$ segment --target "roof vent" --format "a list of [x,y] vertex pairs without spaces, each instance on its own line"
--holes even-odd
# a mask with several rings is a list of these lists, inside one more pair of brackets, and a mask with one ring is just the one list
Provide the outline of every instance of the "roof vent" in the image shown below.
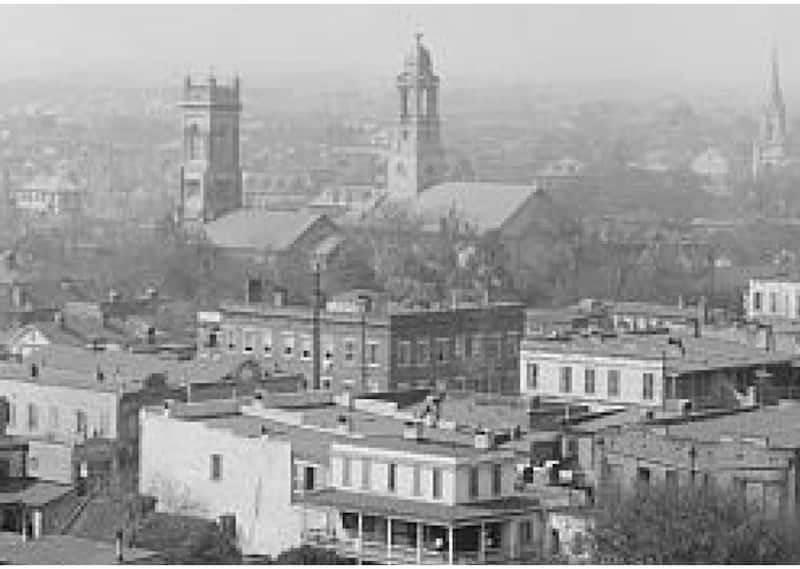
[[403,438],[406,440],[420,441],[423,437],[423,423],[419,421],[408,421],[404,423],[403,432]]

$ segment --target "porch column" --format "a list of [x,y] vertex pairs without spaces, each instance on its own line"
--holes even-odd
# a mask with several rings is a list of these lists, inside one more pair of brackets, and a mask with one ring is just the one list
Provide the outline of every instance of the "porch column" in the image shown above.
[[416,564],[421,566],[422,562],[422,555],[423,533],[423,527],[422,523],[418,522],[416,524]]
[[32,538],[37,539],[41,537],[43,524],[43,515],[41,510],[38,509],[33,511],[32,522]]
[[358,564],[362,564],[363,542],[363,513],[359,511],[358,514],[357,540]]
[[449,565],[454,565],[454,528],[451,523],[448,527],[448,561]]
[[392,554],[392,518],[387,516],[387,556],[389,560],[391,560]]
[[479,542],[479,560],[478,560],[480,564],[485,564],[486,560],[486,535],[485,522],[481,521],[480,527]]

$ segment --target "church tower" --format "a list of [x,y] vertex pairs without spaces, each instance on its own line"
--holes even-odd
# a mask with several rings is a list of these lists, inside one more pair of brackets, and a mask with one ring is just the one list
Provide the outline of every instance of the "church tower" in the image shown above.
[[390,195],[401,197],[412,197],[442,181],[444,172],[444,155],[440,134],[439,101],[439,77],[435,74],[429,50],[422,43],[422,33],[417,33],[410,53],[406,56],[403,70],[397,77],[396,83],[399,97],[399,118],[396,128],[390,157],[388,161],[387,184]]
[[242,206],[242,175],[240,163],[239,129],[241,109],[239,77],[235,78],[231,85],[220,85],[212,73],[205,82],[195,83],[189,75],[184,80],[183,100],[178,104],[182,111],[183,135],[183,160],[180,179],[180,199],[178,217],[181,222],[200,223],[211,221]]
[[757,179],[763,174],[772,170],[779,168],[784,165],[787,153],[786,114],[780,82],[777,50],[773,49],[772,55],[770,88],[766,104],[764,108],[759,139],[754,143],[753,160],[753,177]]

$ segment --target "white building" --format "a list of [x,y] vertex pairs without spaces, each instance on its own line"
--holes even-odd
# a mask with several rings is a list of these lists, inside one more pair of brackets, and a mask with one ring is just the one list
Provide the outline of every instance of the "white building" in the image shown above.
[[748,319],[755,320],[765,318],[771,318],[800,319],[800,276],[788,276],[750,279],[748,293],[745,298],[745,312]]
[[13,190],[13,201],[17,209],[40,215],[49,214],[55,215],[78,212],[82,209],[83,197],[83,192],[71,182],[58,176],[39,176],[22,186]]
[[708,407],[735,407],[752,405],[758,396],[754,391],[757,385],[765,387],[761,380],[768,375],[774,384],[783,385],[791,378],[792,354],[759,349],[728,341],[686,336],[675,338],[662,335],[603,335],[547,340],[525,339],[522,343],[520,357],[520,393],[565,401],[592,403],[634,405],[653,408],[689,402],[693,408]]

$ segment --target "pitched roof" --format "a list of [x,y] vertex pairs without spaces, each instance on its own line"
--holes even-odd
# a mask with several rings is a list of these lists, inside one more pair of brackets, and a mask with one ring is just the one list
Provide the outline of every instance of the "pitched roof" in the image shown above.
[[291,247],[310,227],[325,216],[305,211],[274,211],[241,209],[223,216],[205,225],[206,236],[217,247],[284,251]]
[[534,187],[527,185],[512,185],[497,183],[448,182],[431,187],[420,194],[415,201],[415,205],[425,221],[438,224],[439,219],[454,213],[473,225],[481,233],[500,229],[527,201],[534,193]]
[[689,423],[670,426],[670,436],[688,437],[701,441],[719,441],[722,436],[730,436],[738,438],[747,437],[768,437],[768,446],[775,448],[800,448],[800,406],[795,402],[791,402],[784,405],[764,407],[748,411],[695,421]]

